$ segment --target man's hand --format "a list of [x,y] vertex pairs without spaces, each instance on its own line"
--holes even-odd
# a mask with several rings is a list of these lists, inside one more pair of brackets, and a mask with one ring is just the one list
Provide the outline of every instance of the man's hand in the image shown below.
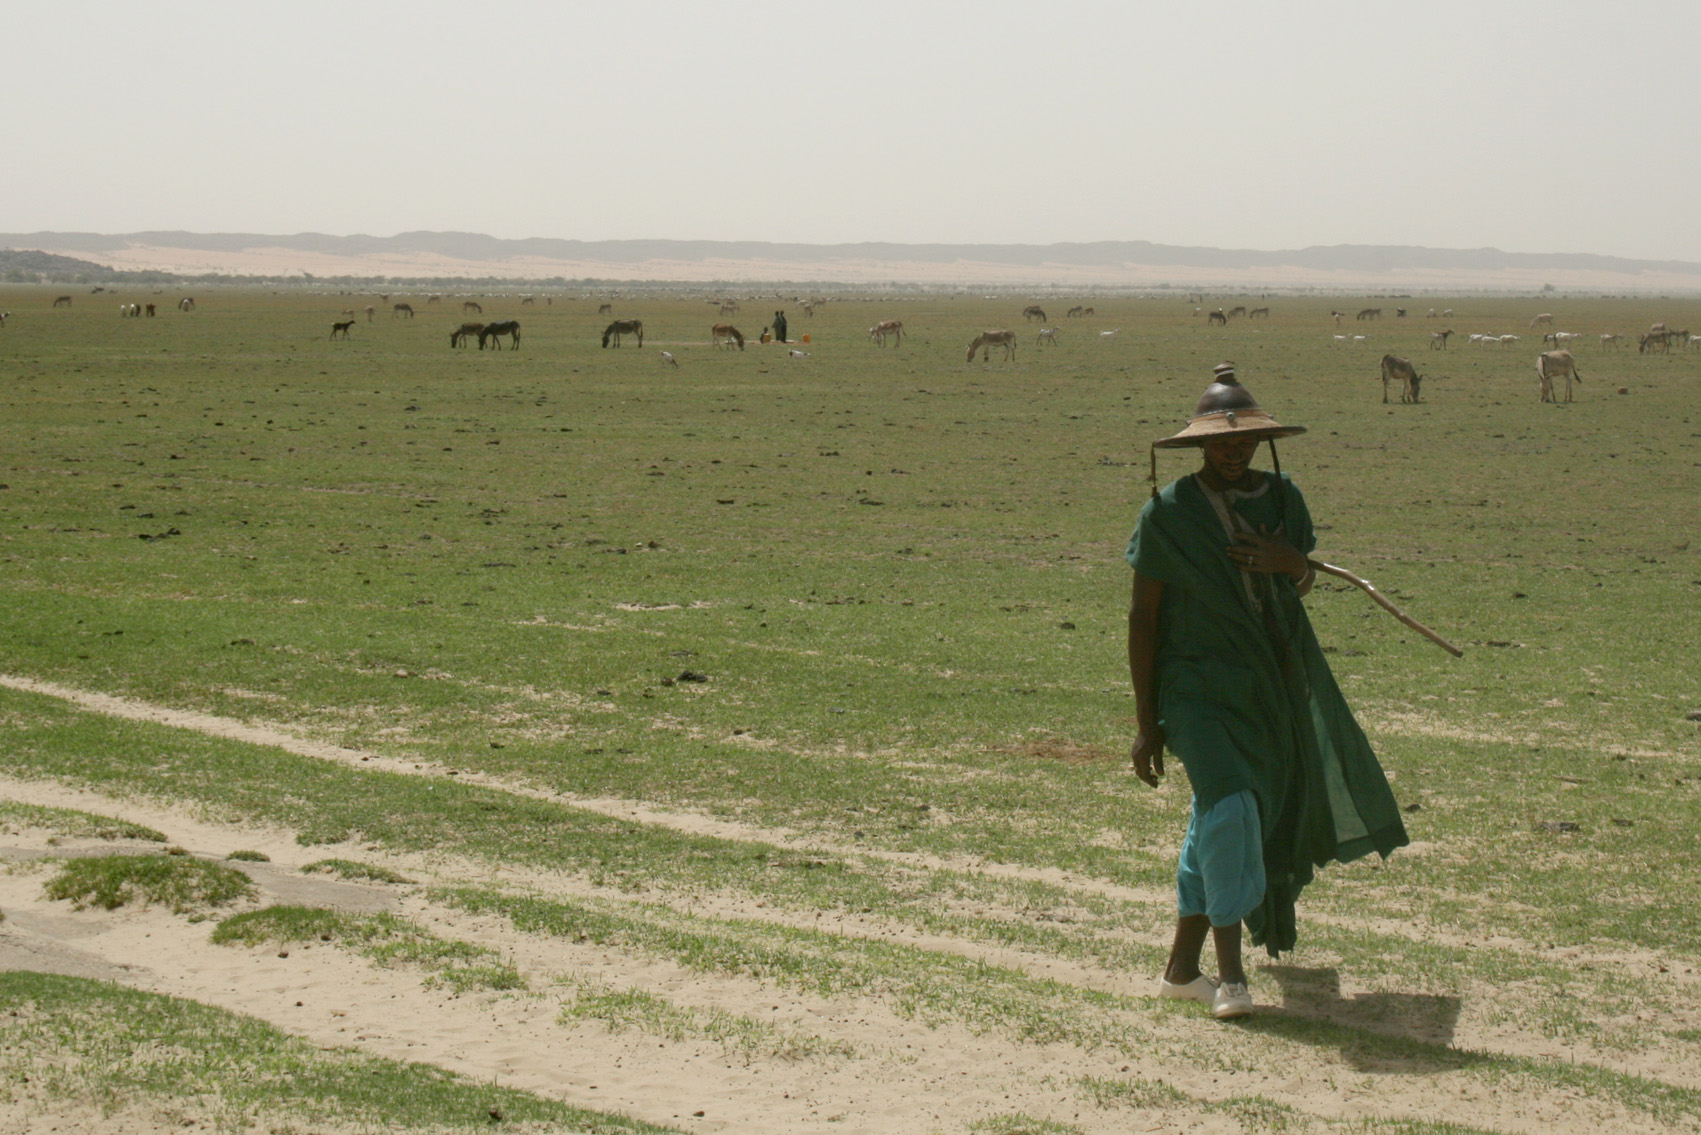
[[1131,753],[1133,768],[1138,778],[1152,787],[1158,787],[1160,777],[1164,774],[1164,735],[1162,729],[1155,727],[1149,730],[1142,729],[1135,739]]
[[1267,574],[1286,574],[1298,581],[1303,579],[1309,569],[1305,556],[1290,544],[1279,531],[1275,534],[1242,532],[1236,534],[1237,543],[1229,547],[1228,555],[1242,570]]

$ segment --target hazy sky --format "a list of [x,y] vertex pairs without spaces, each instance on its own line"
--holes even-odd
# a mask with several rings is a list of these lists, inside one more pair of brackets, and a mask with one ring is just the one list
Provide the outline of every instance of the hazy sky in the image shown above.
[[0,232],[166,230],[390,234],[422,228],[525,237],[1028,243],[1114,239],[1264,249],[1361,242],[1701,260],[1701,163],[1690,2],[1305,3],[955,2],[434,3],[84,3],[9,5]]

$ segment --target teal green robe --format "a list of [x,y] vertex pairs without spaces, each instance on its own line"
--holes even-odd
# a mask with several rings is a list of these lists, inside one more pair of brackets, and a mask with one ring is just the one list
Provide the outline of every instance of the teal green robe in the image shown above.
[[[1257,797],[1262,827],[1267,888],[1262,905],[1245,918],[1253,940],[1276,957],[1296,944],[1295,901],[1318,867],[1330,861],[1347,862],[1374,851],[1383,856],[1410,842],[1385,775],[1332,676],[1291,578],[1284,575],[1253,575],[1264,601],[1262,613],[1254,607],[1238,569],[1224,552],[1232,542],[1194,476],[1176,480],[1145,506],[1126,555],[1137,573],[1165,584],[1159,609],[1155,691],[1167,748],[1183,762],[1201,808],[1247,788]],[[1284,475],[1259,497],[1238,500],[1232,506],[1256,528],[1282,533],[1306,555],[1316,548],[1311,519],[1298,488]]]

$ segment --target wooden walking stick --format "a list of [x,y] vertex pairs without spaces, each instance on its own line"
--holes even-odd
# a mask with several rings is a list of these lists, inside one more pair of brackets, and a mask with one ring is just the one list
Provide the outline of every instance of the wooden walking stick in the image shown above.
[[[1313,569],[1342,578],[1362,590],[1401,622],[1443,648],[1455,657],[1462,657],[1463,651],[1408,615],[1384,596],[1368,581],[1343,568],[1308,557],[1307,562]],[[1268,442],[1276,477],[1275,481],[1279,494],[1282,486],[1279,461],[1273,437]]]
[[1382,594],[1368,581],[1343,568],[1310,558],[1306,561],[1313,569],[1342,578],[1362,590],[1402,623],[1421,634],[1456,657],[1462,657],[1463,651],[1430,629],[1409,616]]

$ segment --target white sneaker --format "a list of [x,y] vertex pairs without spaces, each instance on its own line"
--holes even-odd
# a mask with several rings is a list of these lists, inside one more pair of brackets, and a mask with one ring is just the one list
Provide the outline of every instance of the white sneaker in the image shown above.
[[1160,978],[1159,994],[1162,998],[1197,1001],[1207,1005],[1213,1005],[1218,991],[1217,982],[1208,976],[1202,975],[1187,983],[1171,983],[1165,978]]
[[1224,1020],[1250,1016],[1254,1009],[1254,1002],[1247,986],[1241,983],[1224,983],[1217,988],[1212,1004],[1213,1017]]

